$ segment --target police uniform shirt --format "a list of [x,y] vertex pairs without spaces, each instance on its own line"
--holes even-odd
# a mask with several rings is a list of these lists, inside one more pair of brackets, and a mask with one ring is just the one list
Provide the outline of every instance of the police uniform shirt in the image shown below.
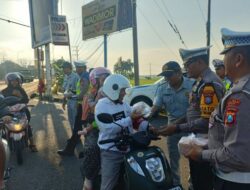
[[63,87],[64,91],[67,91],[76,92],[76,86],[79,79],[79,77],[76,73],[72,72],[68,75],[65,75],[64,78]]
[[183,77],[183,81],[180,88],[177,90],[173,89],[168,83],[163,84],[165,85],[160,86],[157,92],[156,96],[154,100],[154,104],[158,107],[162,107],[162,104],[168,114],[168,117],[169,123],[173,122],[173,121],[182,117],[186,115],[186,112],[189,105],[189,94],[191,91],[194,80],[189,78]]
[[[221,109],[217,111],[218,117],[221,118],[222,125],[210,125],[209,134],[209,150],[202,150],[202,159],[208,161],[212,162],[216,167],[217,171],[228,172],[250,172],[250,118],[249,114],[250,102],[250,75],[244,77],[237,82],[233,84],[233,86],[225,96],[222,100],[219,107]],[[216,119],[214,115],[212,120]]]
[[[98,120],[97,115],[101,113],[106,113],[111,114],[115,122],[122,126],[122,127],[126,127],[132,134],[133,130],[132,125],[132,120],[130,116],[132,111],[131,107],[126,103],[119,104],[116,104],[108,98],[104,97],[97,102],[95,109],[95,120],[98,126],[99,130],[99,135],[98,142],[102,140],[111,139],[115,138],[120,131],[121,131],[121,127],[113,123],[104,123]],[[113,148],[109,149],[114,143],[109,143],[105,144],[99,144],[100,149],[105,150],[119,151],[116,147],[112,147]]]
[[222,82],[216,74],[209,68],[208,68],[202,73],[201,78],[197,79],[194,85],[193,84],[192,92],[190,95],[190,105],[187,111],[187,123],[177,125],[180,130],[180,131],[187,132],[205,133],[205,135],[208,131],[208,128],[209,118],[211,114],[214,110],[215,108],[218,104],[219,100],[223,97],[225,90],[224,86]]

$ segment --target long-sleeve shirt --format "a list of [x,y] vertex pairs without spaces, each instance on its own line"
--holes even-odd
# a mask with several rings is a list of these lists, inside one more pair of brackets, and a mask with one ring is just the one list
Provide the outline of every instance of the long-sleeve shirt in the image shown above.
[[[130,106],[126,103],[120,104],[116,104],[112,101],[106,97],[101,99],[100,99],[96,105],[95,110],[95,120],[98,126],[99,130],[99,135],[98,142],[102,140],[111,139],[115,138],[120,131],[121,133],[121,127],[113,123],[104,123],[98,120],[97,115],[101,113],[106,113],[111,114],[115,122],[122,126],[124,128],[128,128],[129,132],[133,133],[132,122],[131,117],[130,116],[132,111]],[[115,147],[114,147],[110,149],[108,148],[115,144],[113,143],[109,143],[105,144],[99,144],[100,149],[107,150],[120,151]]]
[[222,100],[218,109],[217,108],[210,119],[209,136],[209,150],[202,150],[202,159],[208,161],[212,162],[215,166],[217,170],[228,173],[229,172],[250,172],[250,129],[249,125],[250,121],[249,113],[250,103],[250,75],[244,77],[237,82],[233,84],[233,86]]
[[[27,104],[29,101],[28,95],[27,94],[23,88],[19,86],[17,87],[8,86],[8,87],[2,90],[2,94],[4,97],[15,96],[21,99],[19,102],[20,103],[22,103]],[[20,97],[16,96],[14,92],[16,91],[20,92],[21,96]]]
[[201,133],[205,134],[208,132],[208,128],[209,118],[211,114],[215,108],[218,104],[219,100],[223,97],[225,91],[224,86],[222,82],[214,72],[209,68],[207,68],[202,74],[201,78],[198,79],[194,85],[192,89],[192,92],[190,96],[190,105],[188,109],[187,110],[187,123],[181,124],[178,125],[180,130],[184,132],[190,132]]

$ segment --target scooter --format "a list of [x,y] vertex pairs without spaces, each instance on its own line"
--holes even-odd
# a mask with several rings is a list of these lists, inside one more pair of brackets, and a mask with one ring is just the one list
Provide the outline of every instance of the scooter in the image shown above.
[[5,162],[4,171],[0,171],[3,172],[4,172],[4,177],[3,179],[5,184],[10,177],[10,173],[12,168],[8,167],[8,165],[10,157],[10,151],[9,147],[8,142],[6,139],[2,138],[4,134],[5,137],[5,125],[3,121],[1,118],[7,115],[11,115],[10,110],[9,112],[8,106],[14,105],[15,104],[19,102],[19,99],[15,97],[11,97],[5,98],[2,96],[0,96],[0,142],[2,146],[3,144],[4,149],[4,153],[5,157],[4,160]]
[[9,110],[12,115],[12,119],[9,123],[5,124],[5,132],[4,136],[8,142],[11,152],[15,152],[18,165],[22,165],[23,163],[23,149],[28,146],[28,120],[25,112],[24,109],[26,106],[25,104],[17,104],[12,106],[11,107],[10,105]]
[[155,146],[149,146],[152,139],[153,140],[158,140],[160,139],[149,131],[140,131],[133,134],[130,134],[127,129],[117,123],[115,123],[112,116],[103,112],[102,114],[97,115],[98,120],[104,123],[113,123],[121,127],[121,132],[116,138],[99,141],[100,144],[104,144],[113,142],[115,144],[110,147],[116,146],[119,150],[123,150],[127,147],[130,147],[130,151],[125,154],[124,159],[124,172],[123,179],[125,183],[124,190],[135,190],[139,189],[148,190],[182,190],[181,186],[174,186],[172,176],[171,170],[168,162],[164,154],[160,148]]

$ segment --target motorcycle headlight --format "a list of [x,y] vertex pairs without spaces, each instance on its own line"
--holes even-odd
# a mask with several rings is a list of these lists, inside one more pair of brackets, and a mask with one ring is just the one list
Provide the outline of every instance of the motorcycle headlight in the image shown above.
[[165,175],[162,163],[160,158],[158,157],[152,157],[154,158],[150,158],[146,160],[146,167],[149,173],[152,178],[152,180],[156,182],[160,182],[164,180],[165,179]]
[[17,131],[23,130],[22,129],[22,125],[20,124],[14,124],[12,130]]
[[132,169],[138,174],[142,176],[145,176],[140,166],[136,160],[135,160],[133,156],[130,156],[127,160],[127,161]]

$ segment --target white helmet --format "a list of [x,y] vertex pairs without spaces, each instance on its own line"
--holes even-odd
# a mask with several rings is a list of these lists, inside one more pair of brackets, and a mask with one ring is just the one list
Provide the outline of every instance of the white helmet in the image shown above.
[[128,79],[122,75],[120,74],[111,74],[113,75],[108,76],[104,82],[103,87],[103,91],[106,95],[109,98],[114,101],[119,99],[120,91],[122,88],[128,88],[130,87],[130,83]]

